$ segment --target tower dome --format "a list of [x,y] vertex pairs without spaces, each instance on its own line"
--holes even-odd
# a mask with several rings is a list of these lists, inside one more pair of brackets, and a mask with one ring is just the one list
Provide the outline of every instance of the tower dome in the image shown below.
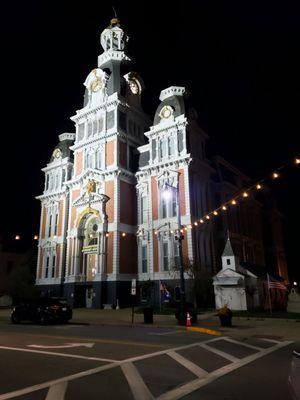
[[104,51],[112,50],[119,51],[124,51],[127,42],[129,38],[120,26],[120,22],[118,18],[115,18],[111,19],[110,24],[101,34],[100,38],[101,46],[103,47]]

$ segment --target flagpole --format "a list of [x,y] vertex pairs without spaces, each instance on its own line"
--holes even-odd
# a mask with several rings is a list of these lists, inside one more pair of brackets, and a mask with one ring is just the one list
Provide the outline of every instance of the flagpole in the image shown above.
[[271,302],[270,287],[269,279],[269,275],[267,272],[268,291],[269,303],[270,314],[272,315],[272,307]]

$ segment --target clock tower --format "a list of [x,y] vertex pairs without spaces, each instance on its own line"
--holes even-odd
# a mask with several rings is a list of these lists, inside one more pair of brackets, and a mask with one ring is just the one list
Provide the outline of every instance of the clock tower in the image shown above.
[[64,291],[67,298],[72,298],[75,306],[100,307],[102,303],[116,304],[118,298],[121,305],[128,295],[132,278],[136,278],[137,269],[136,216],[136,192],[137,148],[145,143],[144,132],[149,126],[149,121],[141,106],[141,97],[144,87],[143,81],[137,73],[130,70],[131,61],[126,52],[128,37],[121,27],[118,19],[112,19],[110,24],[101,34],[100,41],[104,52],[98,56],[98,65],[88,75],[84,82],[85,92],[83,108],[77,111],[71,119],[75,123],[76,134],[74,144],[70,147],[74,155],[74,171],[71,179],[66,182],[69,195],[68,226],[66,240],[67,247]]

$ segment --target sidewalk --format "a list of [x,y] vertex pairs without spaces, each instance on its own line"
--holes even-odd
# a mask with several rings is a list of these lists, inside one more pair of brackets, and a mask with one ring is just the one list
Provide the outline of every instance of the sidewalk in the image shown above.
[[[234,317],[232,321],[233,326],[229,328],[221,327],[219,321],[214,312],[209,312],[198,315],[198,323],[194,326],[220,331],[222,335],[229,335],[233,337],[240,337],[259,336],[273,338],[276,340],[289,340],[300,341],[300,315],[299,320],[291,319]],[[88,309],[82,308],[73,310],[73,318],[70,323],[77,324],[131,326],[132,310],[128,308],[116,310],[112,309]],[[173,329],[185,329],[185,327],[179,326],[174,315],[155,315],[153,316],[154,322],[152,327],[157,327]],[[10,320],[10,309],[0,309],[0,323],[8,323]],[[134,314],[134,326],[144,325],[144,318],[143,314]],[[192,334],[201,334],[196,332]]]

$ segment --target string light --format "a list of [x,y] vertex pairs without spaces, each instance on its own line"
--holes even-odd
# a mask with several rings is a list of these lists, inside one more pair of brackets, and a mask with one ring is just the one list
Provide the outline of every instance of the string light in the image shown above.
[[[53,238],[54,240],[57,239],[57,235],[54,235]],[[90,235],[90,237],[93,237],[93,235]]]
[[181,231],[179,232],[184,233],[184,230],[182,229],[179,230]]
[[261,184],[257,184],[256,187],[257,191],[258,190],[262,189],[262,185]]
[[188,228],[191,229],[192,229],[192,225],[188,225]]
[[296,165],[297,164],[300,164],[300,158],[297,157],[295,160]]
[[206,219],[209,220],[210,218],[210,216],[208,215],[206,215]]
[[15,240],[20,240],[21,239],[20,235],[16,235],[15,238]]
[[36,240],[38,240],[38,235],[34,235],[33,239]]
[[203,224],[204,222],[204,220],[202,219],[200,219],[200,223]]
[[227,209],[227,208],[224,204],[222,207],[222,210],[226,211]]
[[105,236],[108,237],[109,237],[109,233],[106,233]]
[[248,197],[248,193],[246,192],[244,192],[243,195],[244,198],[247,198]]
[[125,237],[126,235],[126,233],[124,231],[122,234],[122,237]]
[[236,205],[237,204],[236,200],[233,199],[231,202],[232,205]]
[[279,176],[280,175],[276,172],[274,172],[272,176],[273,176],[274,179],[277,179]]
[[219,212],[215,211],[212,213],[217,216],[219,214],[217,213]]
[[198,222],[196,220],[194,223],[195,226],[198,226]]

